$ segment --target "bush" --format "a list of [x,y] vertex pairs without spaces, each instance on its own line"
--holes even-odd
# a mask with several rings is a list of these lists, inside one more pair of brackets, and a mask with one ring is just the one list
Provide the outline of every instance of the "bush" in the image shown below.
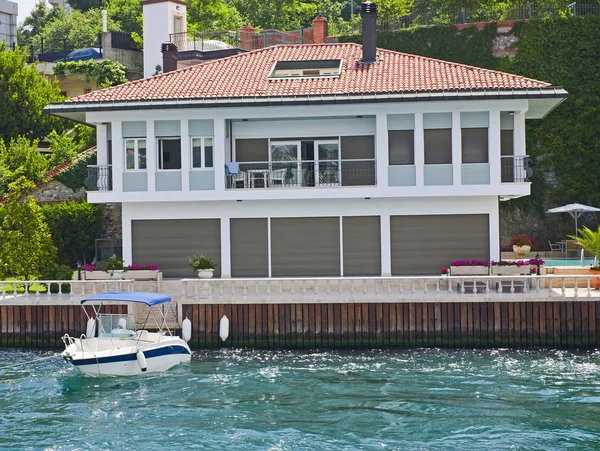
[[70,203],[50,204],[41,206],[44,216],[49,227],[53,242],[57,248],[57,263],[74,267],[79,259],[84,255],[91,257],[95,252],[95,239],[102,234],[103,206],[91,204],[81,201],[68,202]]
[[68,168],[53,178],[75,191],[79,188],[84,186],[84,182],[87,177],[88,172],[87,165],[95,165],[97,160],[96,151],[94,150],[82,155]]
[[[70,267],[66,265],[54,263],[44,270],[42,277],[42,279],[49,280],[72,280],[73,278],[74,270]],[[50,293],[59,293],[59,284],[53,282],[50,286]],[[62,293],[71,293],[71,286],[67,283],[63,283],[61,289]]]

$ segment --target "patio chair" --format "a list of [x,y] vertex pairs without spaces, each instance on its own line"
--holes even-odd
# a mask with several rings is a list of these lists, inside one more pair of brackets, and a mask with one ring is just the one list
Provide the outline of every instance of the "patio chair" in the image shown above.
[[271,186],[283,186],[285,183],[285,181],[287,169],[278,169],[270,171],[270,175],[269,184]]
[[561,242],[553,243],[549,241],[548,242],[551,252],[553,252],[555,250],[561,251],[561,255],[564,251],[563,250],[563,243]]

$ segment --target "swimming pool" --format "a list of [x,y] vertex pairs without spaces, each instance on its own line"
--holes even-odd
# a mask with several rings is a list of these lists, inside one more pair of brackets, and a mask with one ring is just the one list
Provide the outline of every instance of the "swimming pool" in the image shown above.
[[[561,267],[566,266],[581,266],[581,258],[554,258],[556,259],[548,258],[544,258],[545,266],[557,266]],[[595,264],[595,258],[584,258],[584,262],[583,266],[589,266]]]

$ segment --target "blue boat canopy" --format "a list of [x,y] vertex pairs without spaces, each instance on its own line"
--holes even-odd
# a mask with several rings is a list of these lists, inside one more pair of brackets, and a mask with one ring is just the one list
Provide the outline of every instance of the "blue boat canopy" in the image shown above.
[[82,305],[87,302],[102,301],[117,301],[130,302],[143,303],[149,306],[154,306],[160,304],[171,302],[171,297],[165,294],[146,292],[104,292],[106,293],[96,294],[80,301]]

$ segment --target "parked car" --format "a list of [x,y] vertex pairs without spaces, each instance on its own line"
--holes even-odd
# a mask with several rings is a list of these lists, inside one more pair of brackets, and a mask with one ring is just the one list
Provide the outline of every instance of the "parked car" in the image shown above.
[[80,61],[87,60],[102,58],[102,54],[100,48],[84,48],[82,49],[74,50],[68,54],[66,60],[63,58],[54,61],[55,63],[58,62]]

